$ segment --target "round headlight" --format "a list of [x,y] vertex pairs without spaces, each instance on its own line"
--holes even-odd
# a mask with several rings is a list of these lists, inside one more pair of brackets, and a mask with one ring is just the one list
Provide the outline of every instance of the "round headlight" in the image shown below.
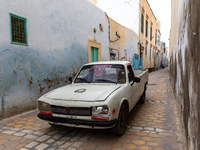
[[106,115],[109,113],[109,110],[107,106],[95,106],[94,108],[93,106],[92,114],[95,115],[101,114]]
[[51,106],[47,103],[39,101],[38,102],[38,109],[41,111],[51,111]]

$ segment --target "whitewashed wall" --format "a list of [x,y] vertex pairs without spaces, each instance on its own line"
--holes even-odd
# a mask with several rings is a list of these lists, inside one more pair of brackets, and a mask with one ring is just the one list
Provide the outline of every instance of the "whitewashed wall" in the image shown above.
[[[0,71],[0,118],[10,116],[17,113],[34,108],[35,108],[37,98],[51,89],[64,85],[68,83],[68,77],[74,75],[83,64],[88,62],[88,38],[93,39],[95,35],[97,42],[102,43],[102,60],[109,60],[108,26],[104,12],[88,0],[56,0],[58,1],[50,0],[0,0]],[[27,18],[28,30],[28,46],[24,46],[11,44],[10,35],[10,20],[9,13],[10,13]],[[99,31],[99,24],[102,24],[104,28],[104,32]],[[92,30],[97,27],[97,31],[95,34]]]

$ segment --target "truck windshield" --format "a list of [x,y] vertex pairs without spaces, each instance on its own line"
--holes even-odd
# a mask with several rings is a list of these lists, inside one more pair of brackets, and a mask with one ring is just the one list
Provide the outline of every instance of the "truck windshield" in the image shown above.
[[117,83],[124,84],[126,81],[125,70],[123,65],[118,65],[106,64],[99,65],[100,64],[96,65],[91,65],[83,66],[79,73],[74,81],[74,83]]

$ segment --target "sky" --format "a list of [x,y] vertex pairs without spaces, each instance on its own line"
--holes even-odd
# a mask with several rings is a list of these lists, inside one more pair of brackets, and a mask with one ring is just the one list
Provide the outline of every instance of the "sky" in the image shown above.
[[149,3],[154,13],[159,20],[160,20],[161,24],[161,41],[164,41],[166,44],[168,48],[169,46],[169,38],[170,34],[171,18],[171,0],[148,0]]
[[[97,6],[99,7],[107,13],[109,17],[110,17],[119,23],[131,29],[138,34],[139,25],[137,21],[139,18],[139,0],[97,0]],[[160,20],[161,26],[161,41],[165,42],[166,43],[166,47],[169,47],[169,41],[171,21],[171,0],[147,0],[149,3],[156,17]],[[137,14],[138,15],[133,16],[131,15],[133,14]]]

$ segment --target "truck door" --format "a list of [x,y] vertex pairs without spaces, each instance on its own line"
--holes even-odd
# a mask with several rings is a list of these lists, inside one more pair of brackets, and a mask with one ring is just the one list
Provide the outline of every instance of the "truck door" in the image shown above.
[[131,99],[130,103],[131,109],[134,107],[138,100],[138,94],[137,90],[138,86],[138,83],[134,83],[134,73],[131,65],[129,65],[128,64],[127,69],[128,73],[127,71],[128,77],[129,87],[131,94]]

